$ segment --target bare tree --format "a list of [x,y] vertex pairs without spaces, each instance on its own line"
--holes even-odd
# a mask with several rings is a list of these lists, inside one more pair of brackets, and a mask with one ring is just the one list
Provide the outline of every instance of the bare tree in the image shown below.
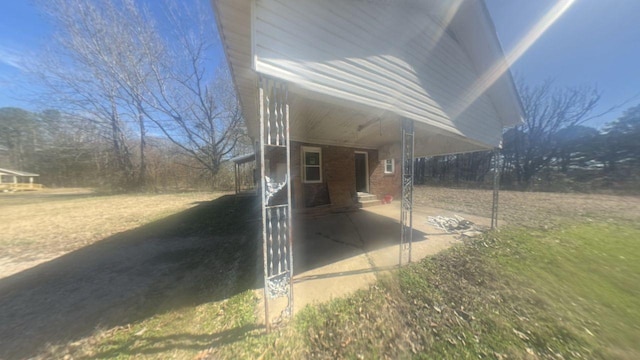
[[504,136],[504,148],[503,152],[505,170],[514,171],[517,182],[522,185],[529,186],[534,178],[543,168],[547,167],[558,158],[560,150],[558,134],[561,130],[581,124],[593,117],[593,112],[600,98],[600,93],[596,88],[588,87],[562,88],[553,87],[553,81],[545,81],[539,86],[530,86],[523,83],[519,83],[519,89],[525,113],[525,123],[506,132]]
[[[30,65],[33,72],[39,77],[46,93],[41,98],[49,105],[53,105],[68,113],[74,113],[96,123],[105,129],[112,145],[113,169],[118,187],[129,189],[135,187],[135,176],[131,150],[127,140],[127,122],[131,120],[128,110],[130,102],[121,82],[121,56],[126,55],[133,46],[131,37],[127,35],[127,30],[120,11],[113,2],[106,2],[100,8],[96,3],[73,0],[71,1],[54,0],[40,2],[41,7],[53,22],[56,31],[52,44],[39,57],[39,61]],[[126,16],[136,17],[137,13],[130,13]]]
[[165,13],[172,31],[169,42],[162,48],[147,45],[143,47],[151,70],[151,81],[146,83],[149,87],[145,93],[145,113],[165,136],[189,154],[214,177],[219,171],[223,161],[236,147],[239,141],[246,137],[244,123],[228,69],[223,65],[211,72],[208,66],[215,61],[211,56],[215,48],[217,40],[212,31],[212,20],[205,14],[210,14],[210,10],[197,7],[190,8],[172,2]]
[[[211,69],[209,64],[214,63],[216,39],[210,9],[191,9],[180,3],[165,3],[164,27],[157,26],[151,13],[133,0],[115,0],[100,2],[77,0],[51,0],[42,2],[42,7],[51,18],[58,32],[45,60],[33,66],[49,93],[47,101],[55,100],[63,108],[92,118],[110,130],[114,156],[127,184],[144,186],[146,171],[146,136],[149,131],[163,134],[192,157],[214,177],[219,170],[221,162],[231,153],[244,131],[237,101],[227,71]],[[127,124],[134,124],[139,139],[137,179],[134,174],[133,154],[126,140]]]
[[5,150],[7,154],[8,164],[4,166],[34,171],[34,156],[37,151],[43,135],[38,131],[39,125],[38,117],[34,114],[28,111],[18,108],[12,108],[6,107],[0,109],[0,144]]

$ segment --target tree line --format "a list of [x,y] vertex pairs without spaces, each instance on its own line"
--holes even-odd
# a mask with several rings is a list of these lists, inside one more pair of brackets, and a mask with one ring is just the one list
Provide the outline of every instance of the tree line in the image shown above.
[[640,193],[640,105],[630,107],[617,119],[608,123],[600,130],[583,124],[590,119],[600,97],[599,93],[592,88],[555,88],[551,82],[545,82],[537,86],[519,86],[525,114],[524,124],[507,130],[503,136],[503,146],[498,152],[492,151],[415,159],[416,184],[439,184],[448,186],[489,187],[493,185],[493,171],[496,167],[500,172],[501,187],[507,189],[557,191],[614,191]]
[[[21,168],[26,158],[39,163],[33,165],[33,171],[47,167],[41,156],[29,156],[28,151],[41,151],[49,145],[67,172],[57,169],[56,182],[68,184],[82,177],[70,175],[87,166],[101,174],[99,179],[91,180],[122,191],[135,191],[156,187],[158,183],[156,162],[171,158],[182,165],[181,172],[214,182],[224,167],[224,161],[249,143],[229,73],[224,64],[214,66],[219,59],[215,26],[210,9],[201,3],[193,4],[167,0],[155,3],[152,9],[145,7],[145,3],[132,0],[117,0],[102,2],[78,0],[44,0],[36,2],[56,32],[47,48],[32,61],[25,64],[37,89],[32,99],[42,108],[52,108],[57,110],[29,114],[17,109],[5,110],[5,117],[20,117],[27,120],[24,126],[42,132],[31,136],[28,141],[32,150],[18,149],[11,143],[6,147],[13,164]],[[79,162],[72,169],[64,164],[63,149],[76,153]]]
[[94,120],[54,110],[46,110],[42,112],[32,112],[18,108],[0,108],[0,167],[33,172],[40,174],[38,181],[49,187],[92,187],[112,191],[125,191],[142,190],[155,191],[216,188],[231,189],[233,185],[233,171],[229,164],[222,164],[215,176],[203,168],[198,161],[180,147],[163,137],[149,135],[145,136],[145,188],[123,187],[123,178],[141,178],[137,172],[140,168],[139,136],[132,128],[124,127],[119,146],[129,149],[127,155],[130,162],[128,169],[134,172],[126,177],[120,172],[122,163],[116,158],[122,154],[117,154],[114,150],[113,134]]
[[[229,72],[224,65],[211,66],[221,59],[211,9],[175,1],[162,0],[151,10],[135,0],[96,2],[81,0],[42,0],[37,2],[56,32],[48,47],[31,62],[25,65],[38,87],[33,99],[45,111],[33,112],[15,108],[0,109],[0,165],[43,174],[44,185],[63,186],[97,186],[121,191],[231,185],[232,172],[226,160],[251,148]],[[558,88],[549,80],[533,87],[521,81],[519,87],[526,122],[505,132],[501,153],[483,152],[415,159],[415,182],[451,185],[491,186],[491,172],[497,159],[503,188],[552,190],[637,189],[640,178],[638,145],[640,105],[629,109],[618,119],[599,130],[584,125],[593,115],[601,95],[596,89],[588,87]]]
[[[577,109],[593,108],[599,96],[594,92],[558,90],[545,83],[541,87],[521,89],[526,114],[524,124],[505,131],[503,147],[499,152],[490,151],[415,159],[415,180],[417,184],[438,184],[450,186],[491,187],[493,179],[493,169],[498,166],[502,188],[525,190],[577,191],[612,190],[638,192],[640,178],[640,105],[629,108],[617,119],[609,123],[600,130],[582,124],[590,112]],[[124,179],[138,179],[142,177],[138,172],[144,169],[145,188],[154,190],[202,187],[231,187],[233,180],[231,165],[221,160],[215,175],[191,153],[164,136],[146,134],[143,139],[132,124],[121,123],[115,139],[113,129],[108,124],[86,116],[53,110],[36,113],[16,108],[0,108],[0,167],[9,167],[41,173],[44,184],[52,186],[90,186],[126,190],[121,184]],[[127,175],[122,175],[122,154],[126,154],[126,171],[132,171]],[[145,162],[144,168],[139,165],[143,158]],[[247,151],[236,146],[235,151]]]

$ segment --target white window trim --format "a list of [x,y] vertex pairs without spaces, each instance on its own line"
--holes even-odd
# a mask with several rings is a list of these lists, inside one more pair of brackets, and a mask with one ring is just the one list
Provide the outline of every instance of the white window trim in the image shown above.
[[[319,147],[315,147],[301,146],[301,168],[303,183],[322,183],[322,149]],[[319,166],[312,165],[308,166],[305,162],[306,157],[304,156],[308,152],[317,152],[319,155]],[[319,180],[307,180],[306,175],[306,167],[319,167]]]
[[[395,172],[395,162],[393,158],[391,159],[387,159],[383,160],[384,172],[384,174],[394,174]],[[387,161],[391,160],[391,171],[387,171]]]

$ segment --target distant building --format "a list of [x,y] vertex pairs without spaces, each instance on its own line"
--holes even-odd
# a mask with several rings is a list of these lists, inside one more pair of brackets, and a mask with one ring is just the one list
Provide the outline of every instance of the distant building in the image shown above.
[[35,190],[43,188],[41,184],[35,183],[34,179],[40,175],[38,174],[21,171],[0,168],[0,191],[3,191],[7,190],[11,191],[24,190]]

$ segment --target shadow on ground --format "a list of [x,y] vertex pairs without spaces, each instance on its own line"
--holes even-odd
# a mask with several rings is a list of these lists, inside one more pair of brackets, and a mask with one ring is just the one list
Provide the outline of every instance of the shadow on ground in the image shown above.
[[[366,211],[356,211],[328,214],[317,216],[298,216],[294,222],[294,273],[298,274],[334,263],[345,259],[391,246],[389,251],[398,254],[399,248],[397,247],[401,231],[399,222],[395,219]],[[372,264],[372,268],[336,273],[336,277],[345,275],[379,271],[383,269],[375,268]],[[413,237],[414,242],[423,241],[427,234],[414,228]],[[324,274],[313,278],[331,277],[331,274]]]
[[[111,329],[175,309],[225,299],[246,290],[262,286],[261,231],[260,212],[256,197],[224,196],[212,201],[195,203],[193,208],[135,229],[121,233],[4,279],[0,281],[0,359],[28,358],[42,353],[49,346],[63,345],[89,336],[97,329]],[[400,230],[397,220],[363,211],[310,217],[295,216],[294,273],[300,273],[397,243]],[[203,338],[193,335],[177,334],[171,339],[159,338],[120,351],[131,354],[155,353],[171,350],[165,347],[168,339],[173,349],[186,348],[201,350],[240,339],[253,329],[238,328]],[[367,267],[355,271],[317,274],[310,278],[340,278],[347,275],[380,270]],[[414,239],[424,239],[424,234],[416,231]]]
[[242,326],[212,334],[198,335],[187,333],[174,334],[165,336],[147,337],[142,340],[132,337],[127,342],[117,341],[109,341],[104,345],[110,350],[98,353],[92,357],[100,359],[114,357],[114,354],[135,356],[144,355],[154,355],[182,349],[200,351],[204,351],[245,339],[248,336],[259,336],[251,333],[258,328],[257,324],[252,326]]
[[49,345],[63,344],[92,334],[95,329],[107,329],[143,319],[168,310],[227,298],[255,286],[258,260],[257,221],[259,214],[253,197],[224,196],[213,201],[202,203],[190,209],[136,229],[118,234],[0,281],[0,359],[28,358],[41,352]]

